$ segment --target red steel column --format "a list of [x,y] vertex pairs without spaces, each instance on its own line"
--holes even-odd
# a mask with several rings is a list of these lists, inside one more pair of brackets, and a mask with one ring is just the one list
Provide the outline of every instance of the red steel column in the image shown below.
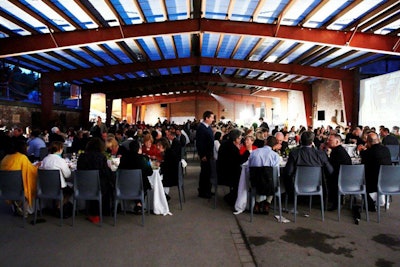
[[54,84],[54,83],[46,73],[42,73],[39,83],[41,95],[41,125],[42,129],[48,129],[52,126],[49,123],[52,117],[53,102]]

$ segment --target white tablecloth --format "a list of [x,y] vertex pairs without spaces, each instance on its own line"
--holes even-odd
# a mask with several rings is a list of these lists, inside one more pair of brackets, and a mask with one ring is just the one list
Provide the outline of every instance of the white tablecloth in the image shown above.
[[159,215],[172,215],[172,214],[169,210],[168,202],[167,201],[164,190],[162,182],[162,175],[160,175],[159,170],[160,169],[154,169],[152,175],[148,177],[150,183],[152,187],[152,189],[149,193],[148,197],[150,197],[151,202],[150,200],[150,205],[152,205],[153,210],[154,214]]

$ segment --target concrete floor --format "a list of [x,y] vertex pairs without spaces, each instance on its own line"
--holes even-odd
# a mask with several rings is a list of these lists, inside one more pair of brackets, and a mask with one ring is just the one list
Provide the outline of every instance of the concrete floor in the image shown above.
[[[59,219],[45,214],[43,218],[47,221],[34,226],[28,223],[22,228],[22,219],[11,215],[10,208],[3,203],[0,204],[0,260],[3,266],[231,266],[314,266],[400,266],[400,236],[399,232],[400,220],[400,198],[394,196],[389,211],[381,213],[381,224],[376,223],[376,213],[370,213],[370,223],[366,222],[363,216],[360,225],[354,225],[349,209],[342,210],[341,222],[337,222],[337,212],[326,212],[325,221],[321,221],[319,209],[314,207],[309,218],[302,216],[306,206],[301,207],[296,223],[278,223],[271,215],[256,215],[251,224],[249,213],[233,215],[231,208],[226,205],[222,198],[225,188],[219,190],[217,209],[213,209],[213,201],[197,198],[197,188],[199,168],[198,162],[189,161],[185,183],[186,202],[180,211],[177,189],[171,188],[170,210],[173,216],[146,215],[145,227],[141,226],[141,216],[130,214],[124,216],[121,212],[117,218],[117,226],[113,227],[113,217],[105,217],[102,228],[89,223],[82,214],[77,217],[75,227],[71,226],[72,219],[66,219],[63,226],[59,227]],[[293,215],[284,213],[285,217],[292,221]]]

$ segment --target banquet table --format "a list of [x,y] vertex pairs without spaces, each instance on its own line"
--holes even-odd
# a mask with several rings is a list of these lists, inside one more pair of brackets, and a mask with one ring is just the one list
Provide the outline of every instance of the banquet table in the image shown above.
[[162,182],[162,176],[159,171],[159,169],[154,169],[152,175],[148,177],[150,183],[153,189],[148,192],[148,196],[150,199],[150,207],[147,207],[151,209],[152,209],[154,214],[159,215],[172,215],[172,213],[170,212],[168,204],[164,190]]
[[[248,162],[246,162],[242,164],[242,166],[241,173],[239,182],[237,198],[234,207],[236,211],[234,214],[239,214],[243,212],[250,207],[250,202],[248,198],[248,190],[250,187],[249,173],[249,169]],[[280,162],[280,169],[283,168],[286,164],[286,159],[282,158]],[[285,192],[284,185],[282,181],[281,181],[280,186],[281,184],[281,193]],[[281,179],[281,176],[279,176],[280,178]]]

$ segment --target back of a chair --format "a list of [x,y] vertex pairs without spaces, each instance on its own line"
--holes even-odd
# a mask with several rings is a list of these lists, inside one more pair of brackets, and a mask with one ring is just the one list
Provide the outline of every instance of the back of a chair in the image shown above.
[[48,154],[48,148],[46,147],[42,147],[41,149],[40,147],[39,156],[40,161],[42,161]]
[[178,172],[178,184],[180,188],[183,184],[183,172],[182,161],[179,161]]
[[381,165],[380,167],[380,171],[378,177],[378,191],[381,192],[388,194],[393,193],[399,193],[400,191],[400,166],[398,165],[394,166],[392,165]]
[[116,174],[116,197],[140,197],[143,190],[142,173],[141,169],[119,169]]
[[74,174],[74,197],[77,198],[97,198],[101,192],[99,176],[99,170],[76,170]]
[[322,168],[320,167],[304,166],[297,166],[296,168],[295,181],[295,188],[296,192],[307,193],[311,192],[315,192],[317,189],[317,187],[322,185]]
[[24,198],[24,189],[23,184],[22,171],[20,170],[15,170],[11,171],[1,170],[0,173],[0,199],[7,200],[20,200]]
[[349,191],[356,191],[361,189],[363,184],[364,186],[365,184],[365,168],[363,164],[359,164],[361,165],[341,165],[339,171],[338,184],[340,191],[344,192]]
[[250,167],[249,168],[249,175],[251,186],[256,188],[257,195],[258,194],[263,195],[272,195],[274,194],[279,182],[278,175],[278,169],[275,167],[267,166],[255,167],[257,166],[252,166]]
[[61,196],[62,194],[61,184],[60,177],[60,171],[58,170],[46,170],[40,169],[38,170],[37,191],[37,195],[40,197],[47,197],[52,198],[50,197],[56,198]]
[[392,162],[398,162],[399,160],[399,155],[400,149],[399,145],[387,145],[385,146],[389,149],[391,157]]

